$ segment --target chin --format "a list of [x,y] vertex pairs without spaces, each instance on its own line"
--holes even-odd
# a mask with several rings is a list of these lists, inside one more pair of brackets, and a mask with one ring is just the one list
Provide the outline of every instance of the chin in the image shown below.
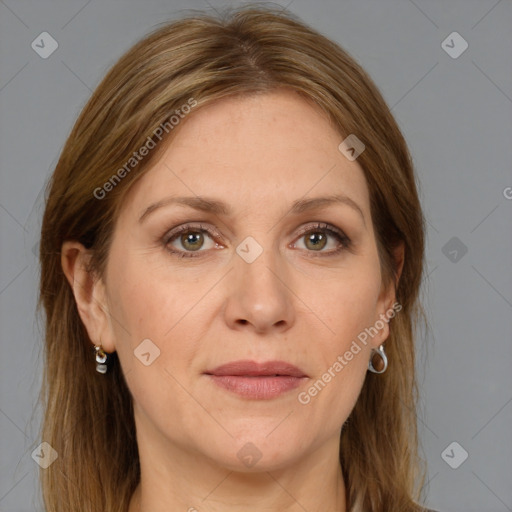
[[[217,464],[231,471],[246,473],[254,473],[279,470],[294,464],[306,448],[304,444],[294,441],[290,436],[288,431],[284,429],[280,436],[266,433],[260,433],[252,435],[248,434],[227,439],[221,443],[217,443],[213,439],[209,444],[210,450],[205,455],[212,459]],[[212,446],[216,448],[214,452],[210,451]]]

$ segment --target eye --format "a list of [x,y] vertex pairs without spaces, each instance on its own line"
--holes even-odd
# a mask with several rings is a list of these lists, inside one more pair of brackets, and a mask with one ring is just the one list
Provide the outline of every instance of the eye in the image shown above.
[[[210,249],[224,247],[216,242],[212,238],[222,238],[219,234],[207,226],[199,225],[186,224],[174,229],[164,237],[164,244],[167,250],[180,258],[187,257],[197,257],[201,255],[193,253],[205,252]],[[298,240],[304,240],[304,250],[309,253],[319,253],[311,256],[328,256],[335,255],[350,247],[351,241],[342,231],[331,225],[323,223],[315,223],[300,230]],[[332,239],[331,245],[335,245],[329,250],[322,250],[329,245],[330,239]],[[294,248],[298,242],[295,242]]]
[[[308,252],[312,252],[321,253],[318,255],[327,256],[334,255],[339,253],[345,249],[349,248],[351,241],[342,231],[335,227],[324,223],[315,223],[317,224],[307,226],[301,229],[299,240],[304,242],[304,246]],[[329,239],[334,239],[334,249],[323,251],[323,250],[329,243]],[[316,254],[312,256],[317,256]]]
[[170,252],[176,254],[180,257],[195,257],[195,254],[190,254],[188,253],[201,252],[201,250],[205,244],[205,241],[208,237],[212,243],[205,249],[209,249],[213,247],[220,247],[219,244],[214,243],[211,237],[220,236],[207,227],[201,225],[195,226],[188,224],[179,227],[169,233],[165,238],[165,245]]

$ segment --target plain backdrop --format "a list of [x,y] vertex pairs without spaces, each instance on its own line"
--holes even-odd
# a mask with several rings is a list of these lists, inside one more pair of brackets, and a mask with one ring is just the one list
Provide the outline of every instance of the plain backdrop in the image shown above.
[[[419,180],[421,197],[428,223],[427,272],[422,293],[431,331],[418,340],[418,366],[421,390],[421,408],[418,415],[424,457],[428,464],[428,505],[443,512],[504,512],[512,510],[512,269],[512,51],[512,2],[508,0],[336,0],[322,1],[288,0],[280,4],[340,44],[370,73],[390,106],[410,146]],[[217,1],[135,0],[6,0],[0,1],[0,210],[1,241],[0,278],[1,353],[0,364],[0,512],[42,511],[37,482],[38,467],[30,455],[39,443],[40,410],[36,408],[42,368],[41,323],[35,315],[38,278],[37,246],[43,203],[42,190],[55,165],[75,119],[101,78],[122,53],[158,24],[180,16],[186,8],[213,10],[238,3]],[[32,46],[44,36],[46,52],[54,44],[43,32],[49,33],[59,47],[45,59]]]

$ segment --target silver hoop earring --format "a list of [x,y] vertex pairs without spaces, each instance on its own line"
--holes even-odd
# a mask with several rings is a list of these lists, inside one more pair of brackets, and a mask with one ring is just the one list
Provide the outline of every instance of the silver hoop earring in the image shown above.
[[[383,343],[376,349],[372,349],[370,359],[368,364],[368,368],[372,373],[381,374],[385,372],[388,366],[388,360],[384,348]],[[374,357],[378,355],[380,359],[378,365],[376,361],[376,365],[373,365]]]
[[95,351],[96,371],[101,374],[105,374],[107,371],[107,364],[106,364],[108,356],[107,355],[100,343],[100,345],[94,347]]

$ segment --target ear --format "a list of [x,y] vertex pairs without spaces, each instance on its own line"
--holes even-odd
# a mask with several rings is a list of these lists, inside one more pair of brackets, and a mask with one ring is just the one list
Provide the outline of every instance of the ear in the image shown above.
[[405,246],[403,241],[401,241],[398,246],[394,249],[393,254],[394,264],[396,269],[395,286],[395,291],[398,287],[399,281],[402,274],[404,264],[405,252]]
[[96,345],[101,345],[107,353],[115,351],[115,345],[110,315],[108,307],[106,291],[103,281],[87,269],[92,255],[82,244],[74,241],[67,241],[62,244],[61,257],[61,264],[65,275],[72,289],[80,317],[88,333],[90,340]]
[[[394,267],[396,270],[396,274],[389,284],[386,286],[382,284],[377,306],[378,317],[376,323],[380,320],[384,323],[383,329],[379,329],[379,333],[372,339],[372,344],[375,348],[384,342],[389,337],[389,322],[403,307],[396,302],[396,291],[402,272],[404,263],[405,249],[404,243],[402,242],[393,250]],[[380,328],[381,322],[378,323]]]

